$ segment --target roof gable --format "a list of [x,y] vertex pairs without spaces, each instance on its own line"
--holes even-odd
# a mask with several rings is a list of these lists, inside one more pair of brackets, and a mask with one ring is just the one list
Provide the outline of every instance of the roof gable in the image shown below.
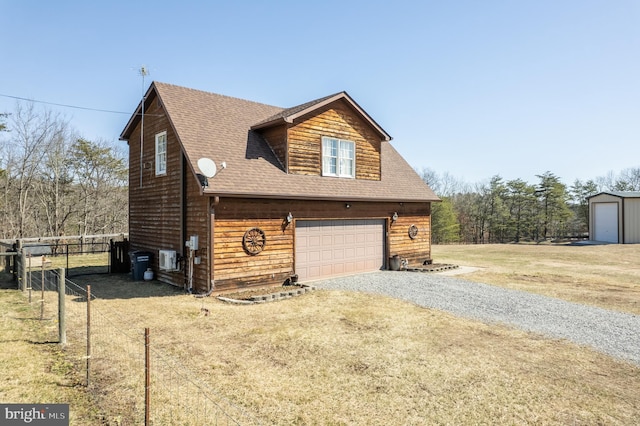
[[592,198],[601,195],[605,194],[621,198],[640,198],[640,191],[604,191],[597,194],[593,195],[587,198]]
[[285,109],[274,115],[260,122],[253,125],[251,129],[260,129],[284,123],[293,123],[296,119],[321,109],[327,105],[342,99],[363,119],[374,129],[379,133],[383,140],[388,141],[392,139],[390,135],[350,97],[345,91],[314,100],[291,108]]

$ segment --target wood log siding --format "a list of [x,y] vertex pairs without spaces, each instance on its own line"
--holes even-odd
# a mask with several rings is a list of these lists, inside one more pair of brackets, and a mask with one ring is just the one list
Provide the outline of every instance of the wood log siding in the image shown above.
[[[286,202],[274,200],[222,199],[215,209],[215,223],[213,231],[213,275],[215,279],[215,289],[219,291],[253,286],[280,285],[293,274],[293,224],[283,229],[283,222],[288,212]],[[264,249],[256,255],[250,255],[245,252],[242,242],[245,232],[252,227],[260,228],[265,234],[266,242]]]
[[286,137],[287,131],[285,125],[281,125],[275,127],[269,128],[262,131],[262,135],[269,145],[282,165],[285,172],[287,172],[287,142]]
[[[431,252],[429,220],[430,208],[429,203],[385,203],[351,202],[349,210],[345,206],[346,202],[334,201],[271,200],[238,199],[224,198],[215,207],[215,225],[213,231],[213,249],[215,289],[219,291],[253,286],[280,285],[294,273],[295,221],[283,230],[282,226],[287,213],[291,212],[295,220],[346,219],[368,219],[381,218],[389,220],[395,211],[399,213],[399,220],[394,224],[389,226],[389,234],[387,240],[387,254],[397,254],[408,259],[413,266],[421,265],[424,260],[430,259]],[[266,245],[262,252],[254,256],[246,254],[242,246],[242,239],[245,231],[253,227],[261,228],[266,234]],[[412,241],[408,235],[408,227],[415,223],[419,229],[418,237]]]
[[356,152],[356,179],[380,180],[381,159],[380,161],[381,141],[380,136],[375,133],[367,123],[356,115],[346,102],[341,100],[328,105],[321,110],[300,118],[287,130],[288,156],[288,172],[293,174],[322,175],[322,148],[321,137],[325,136],[348,140],[355,142]]
[[[130,154],[129,185],[130,197],[129,232],[131,249],[149,251],[154,254],[153,269],[159,281],[182,287],[186,284],[185,271],[169,272],[159,270],[159,249],[174,250],[181,256],[188,256],[184,243],[190,235],[199,235],[199,249],[195,254],[201,258],[201,264],[194,267],[194,290],[198,292],[206,291],[210,278],[209,251],[210,243],[209,220],[209,199],[200,195],[200,186],[189,167],[185,164],[182,150],[161,106],[156,102],[152,102],[145,113],[143,164],[147,165],[143,170],[142,188],[140,185],[140,125],[133,131],[129,144]],[[155,134],[167,131],[167,174],[162,176],[155,176]],[[182,186],[184,181],[186,190],[186,203],[184,207],[185,221],[182,220],[183,209]],[[186,224],[186,236],[183,230]]]
[[[187,256],[188,252],[184,242],[193,235],[197,235],[199,240],[199,248],[194,254],[200,258],[200,264],[194,265],[193,282],[193,290],[198,293],[206,292],[209,288],[211,278],[209,258],[210,259],[211,236],[210,227],[210,198],[200,195],[200,184],[194,176],[192,171],[186,166],[185,171],[186,195],[185,218],[184,224],[186,233],[183,237],[184,241],[180,242],[182,247],[178,252],[183,253]],[[185,280],[184,273],[180,272],[177,277],[174,272],[172,279],[175,283],[175,280]]]
[[[431,237],[430,216],[417,214],[416,212],[406,213],[408,212],[400,213],[397,221],[389,225],[389,244],[390,248],[389,252],[390,256],[397,255],[408,261],[410,267],[421,267],[424,261],[431,258]],[[418,229],[418,233],[415,239],[409,238],[409,227],[414,224]]]
[[[129,169],[129,233],[131,250],[145,250],[154,253],[153,269],[158,272],[158,248],[171,249],[181,252],[181,194],[180,190],[182,154],[175,135],[158,102],[151,102],[145,113],[144,128],[144,149],[142,158],[143,168],[140,168],[140,125],[132,132],[129,143],[130,156]],[[167,131],[167,174],[162,176],[155,176],[155,134]],[[170,281],[166,274],[160,273],[157,278]],[[140,173],[142,169],[142,187],[140,183]]]

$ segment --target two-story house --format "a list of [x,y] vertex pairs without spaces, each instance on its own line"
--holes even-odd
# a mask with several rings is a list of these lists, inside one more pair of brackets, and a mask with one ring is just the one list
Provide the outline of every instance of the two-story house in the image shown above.
[[121,139],[128,141],[130,174],[130,243],[132,248],[154,253],[153,269],[159,280],[188,288],[200,293],[254,286],[279,285],[294,276],[302,282],[387,268],[390,256],[398,255],[416,267],[431,259],[430,222],[431,202],[440,200],[390,144],[391,137],[346,93],[342,92],[287,109],[158,82],[154,81],[122,132]]

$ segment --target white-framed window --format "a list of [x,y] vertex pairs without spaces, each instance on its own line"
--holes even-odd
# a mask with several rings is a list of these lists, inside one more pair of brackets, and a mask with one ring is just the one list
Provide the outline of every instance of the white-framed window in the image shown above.
[[322,137],[322,172],[323,176],[333,176],[355,178],[355,143],[351,141],[328,137]]
[[155,172],[156,176],[161,175],[165,175],[167,171],[167,135],[166,131],[164,131],[155,135]]

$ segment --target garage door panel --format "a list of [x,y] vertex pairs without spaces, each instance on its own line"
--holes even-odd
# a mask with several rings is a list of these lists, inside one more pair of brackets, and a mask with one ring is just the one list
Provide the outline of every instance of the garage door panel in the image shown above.
[[595,206],[595,241],[618,243],[618,203],[597,203]]
[[332,257],[333,251],[329,249],[323,249],[322,252],[322,258],[321,256],[322,261],[328,261],[334,258]]
[[379,270],[384,267],[384,236],[385,222],[381,220],[334,220],[330,221],[296,221],[296,272],[301,280],[317,279],[342,275]]
[[347,274],[352,274],[356,272],[356,266],[355,262],[346,262],[342,265],[344,265],[344,272]]
[[309,275],[312,278],[318,278],[321,276],[321,272],[319,267],[315,266],[308,267]]
[[321,276],[325,276],[332,275],[333,271],[332,266],[334,265],[329,264],[325,264],[320,266],[320,270]]

